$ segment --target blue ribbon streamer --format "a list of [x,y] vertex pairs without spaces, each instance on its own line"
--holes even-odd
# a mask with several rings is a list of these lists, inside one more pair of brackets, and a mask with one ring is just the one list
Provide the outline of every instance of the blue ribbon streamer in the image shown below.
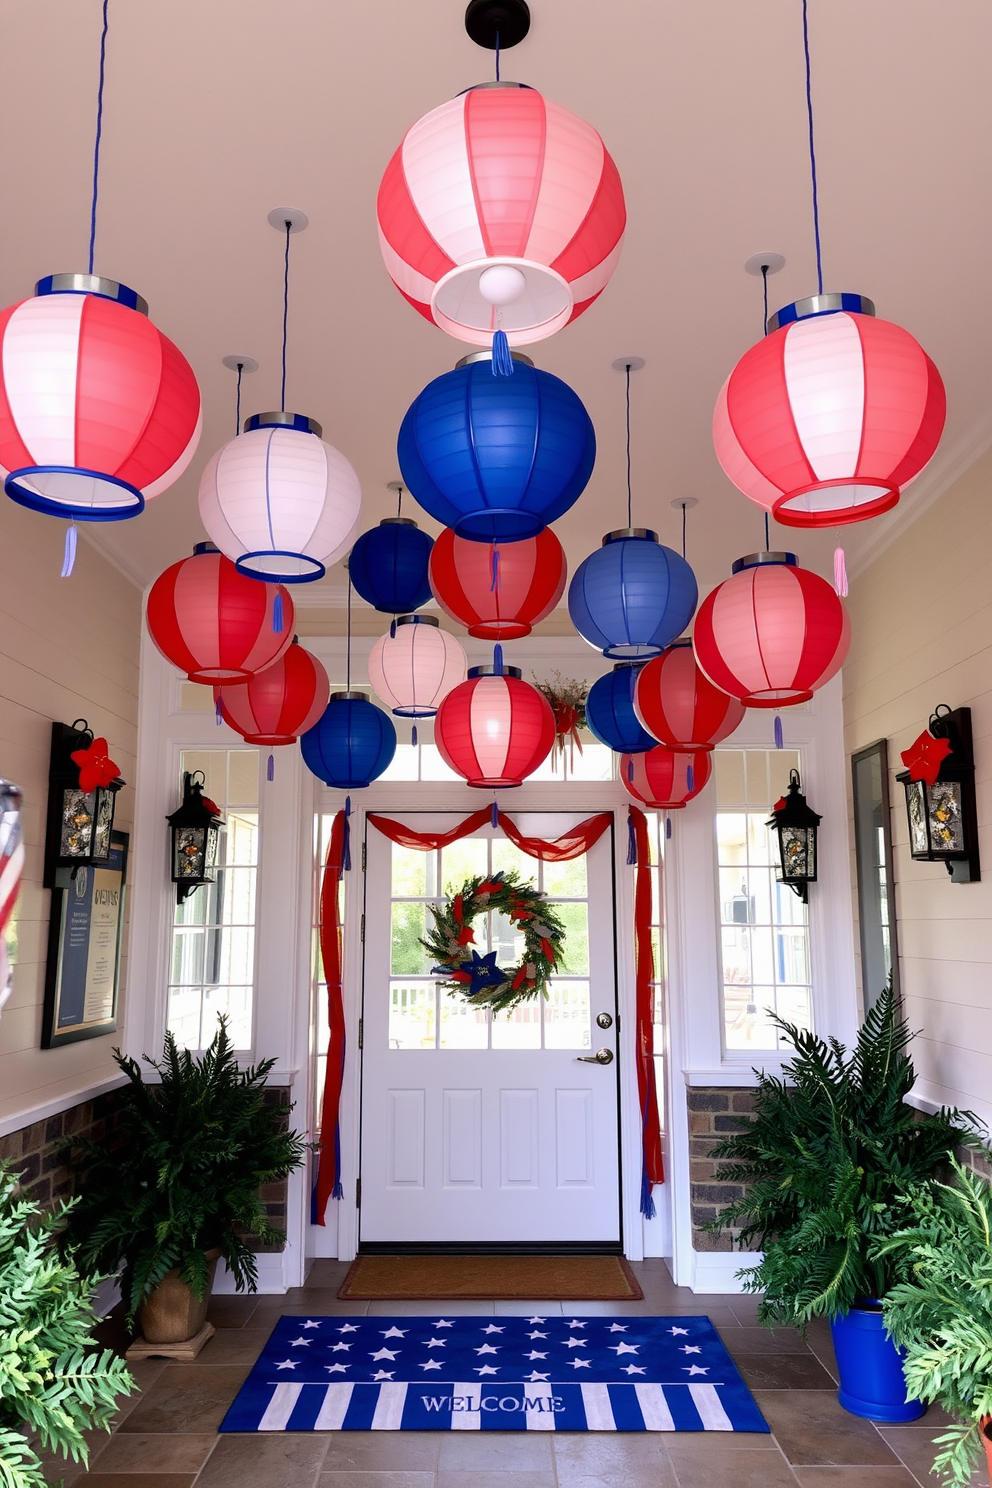
[[73,571],[77,547],[77,530],[73,522],[66,530],[63,562],[60,576],[64,578],[69,577]]
[[775,715],[773,728],[775,748],[780,749],[783,747],[784,741],[782,720],[779,715]]
[[282,596],[281,591],[277,588],[273,604],[273,611],[272,628],[275,633],[283,633],[284,629],[284,618]]
[[342,858],[342,871],[351,871],[351,840],[350,817],[352,809],[351,798],[349,794],[346,798],[344,810],[345,817]]
[[627,820],[628,830],[628,844],[626,861],[628,865],[637,865],[637,855],[636,836],[632,814],[628,807],[628,816]]
[[492,352],[492,370],[493,376],[509,377],[514,375],[514,366],[506,334],[501,330],[496,330],[493,337]]

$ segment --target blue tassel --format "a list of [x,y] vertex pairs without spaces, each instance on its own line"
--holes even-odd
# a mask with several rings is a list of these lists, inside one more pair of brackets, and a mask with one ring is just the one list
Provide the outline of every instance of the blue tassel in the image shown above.
[[494,332],[492,348],[492,370],[493,376],[508,377],[514,375],[514,366],[506,335],[501,329]]
[[494,670],[497,675],[503,675],[503,667],[504,667],[502,646],[497,642],[494,647]]
[[284,621],[282,595],[280,590],[277,588],[273,605],[273,618],[272,622],[273,632],[281,634],[284,630]]
[[416,724],[413,724],[411,732],[411,745],[416,747],[418,743],[418,733]]
[[687,790],[690,794],[694,791],[694,769],[691,763],[687,766],[686,775]]
[[665,831],[666,839],[671,839],[672,835],[672,823],[670,815],[666,815],[666,820]]
[[774,720],[774,741],[776,749],[781,749],[784,742],[782,720],[776,713]]
[[656,1208],[652,1193],[652,1186],[647,1175],[646,1168],[642,1168],[642,1178],[640,1212],[647,1219],[652,1219],[656,1217]]
[[351,859],[351,847],[350,842],[351,838],[350,817],[352,808],[350,794],[345,800],[345,819],[342,858],[342,871],[351,871],[352,864]]
[[389,631],[390,639],[395,638],[396,632],[396,622],[395,617],[391,622]]
[[341,1179],[341,1157],[340,1126],[335,1129],[335,1182],[332,1190],[331,1197],[339,1200],[344,1198],[343,1186]]
[[632,783],[634,779],[634,767],[632,759],[628,759],[626,770],[628,782]]
[[217,726],[222,725],[224,721],[221,703],[221,696],[218,694],[215,701],[215,721]]
[[267,781],[271,782],[274,778],[274,755],[270,752],[267,762],[266,773]]
[[499,826],[499,810],[497,801],[494,799],[491,809],[490,819],[492,828],[495,829]]
[[636,836],[632,814],[628,807],[628,844],[626,861],[628,865],[637,865],[637,853]]
[[65,578],[72,574],[76,555],[77,541],[77,531],[75,524],[71,524],[66,530],[63,562],[60,577]]
[[493,544],[491,556],[491,592],[498,593],[501,587],[500,578],[500,554],[497,546]]

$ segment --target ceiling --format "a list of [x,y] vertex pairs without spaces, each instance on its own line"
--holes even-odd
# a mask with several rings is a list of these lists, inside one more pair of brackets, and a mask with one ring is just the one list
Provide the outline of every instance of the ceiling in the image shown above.
[[[201,540],[195,488],[207,458],[234,433],[234,376],[221,365],[230,352],[257,358],[260,371],[245,379],[243,413],[278,407],[282,245],[266,216],[277,205],[303,209],[311,227],[293,238],[287,406],[315,417],[360,473],[366,528],[392,512],[396,430],[408,405],[427,381],[452,365],[465,349],[422,320],[391,286],[378,253],[374,198],[383,169],[409,123],[470,84],[492,77],[492,54],[477,49],[463,32],[463,0],[208,0],[111,0],[96,271],[134,287],[148,300],[153,320],[188,356],[204,392],[205,432],[189,472],[138,519],[85,534],[141,585]],[[593,481],[557,527],[573,569],[609,529],[624,524],[623,379],[610,369],[615,357],[639,355],[647,365],[632,380],[634,521],[679,544],[681,517],[671,502],[692,496],[687,553],[705,590],[727,575],[733,558],[763,545],[761,514],[723,477],[712,451],[709,420],[720,383],[761,330],[761,286],[742,266],[758,250],[784,253],[786,268],[770,282],[772,309],[815,288],[799,0],[532,0],[531,35],[503,60],[503,76],[530,83],[587,119],[602,133],[624,180],[629,219],[625,250],[608,290],[577,323],[535,349],[538,364],[569,381],[589,407],[600,446]],[[942,450],[903,505],[909,513],[936,493],[990,443],[992,176],[992,9],[985,0],[810,0],[825,288],[860,291],[919,338],[946,380],[950,410]],[[5,0],[0,35],[6,64],[0,107],[6,147],[0,165],[5,222],[0,289],[4,304],[26,296],[42,274],[85,269],[100,15],[100,0]],[[780,529],[771,539],[826,575],[838,540],[855,569],[905,516],[900,514],[818,535]],[[340,570],[306,592],[305,606],[339,607],[344,587]]]

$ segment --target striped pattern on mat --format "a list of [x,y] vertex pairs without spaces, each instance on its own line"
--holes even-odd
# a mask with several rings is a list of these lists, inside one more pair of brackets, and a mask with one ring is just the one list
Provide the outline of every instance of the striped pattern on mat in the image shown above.
[[282,1318],[220,1428],[223,1432],[417,1430],[670,1431],[769,1431],[755,1403],[707,1317],[550,1318],[546,1317],[361,1318]]

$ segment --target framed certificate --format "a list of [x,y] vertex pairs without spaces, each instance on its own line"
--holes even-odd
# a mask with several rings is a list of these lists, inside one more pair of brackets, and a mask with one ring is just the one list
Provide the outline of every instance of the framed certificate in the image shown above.
[[41,1048],[50,1048],[116,1031],[117,1009],[128,843],[128,835],[114,830],[110,855],[105,865],[79,867],[73,876],[52,889],[52,897]]

